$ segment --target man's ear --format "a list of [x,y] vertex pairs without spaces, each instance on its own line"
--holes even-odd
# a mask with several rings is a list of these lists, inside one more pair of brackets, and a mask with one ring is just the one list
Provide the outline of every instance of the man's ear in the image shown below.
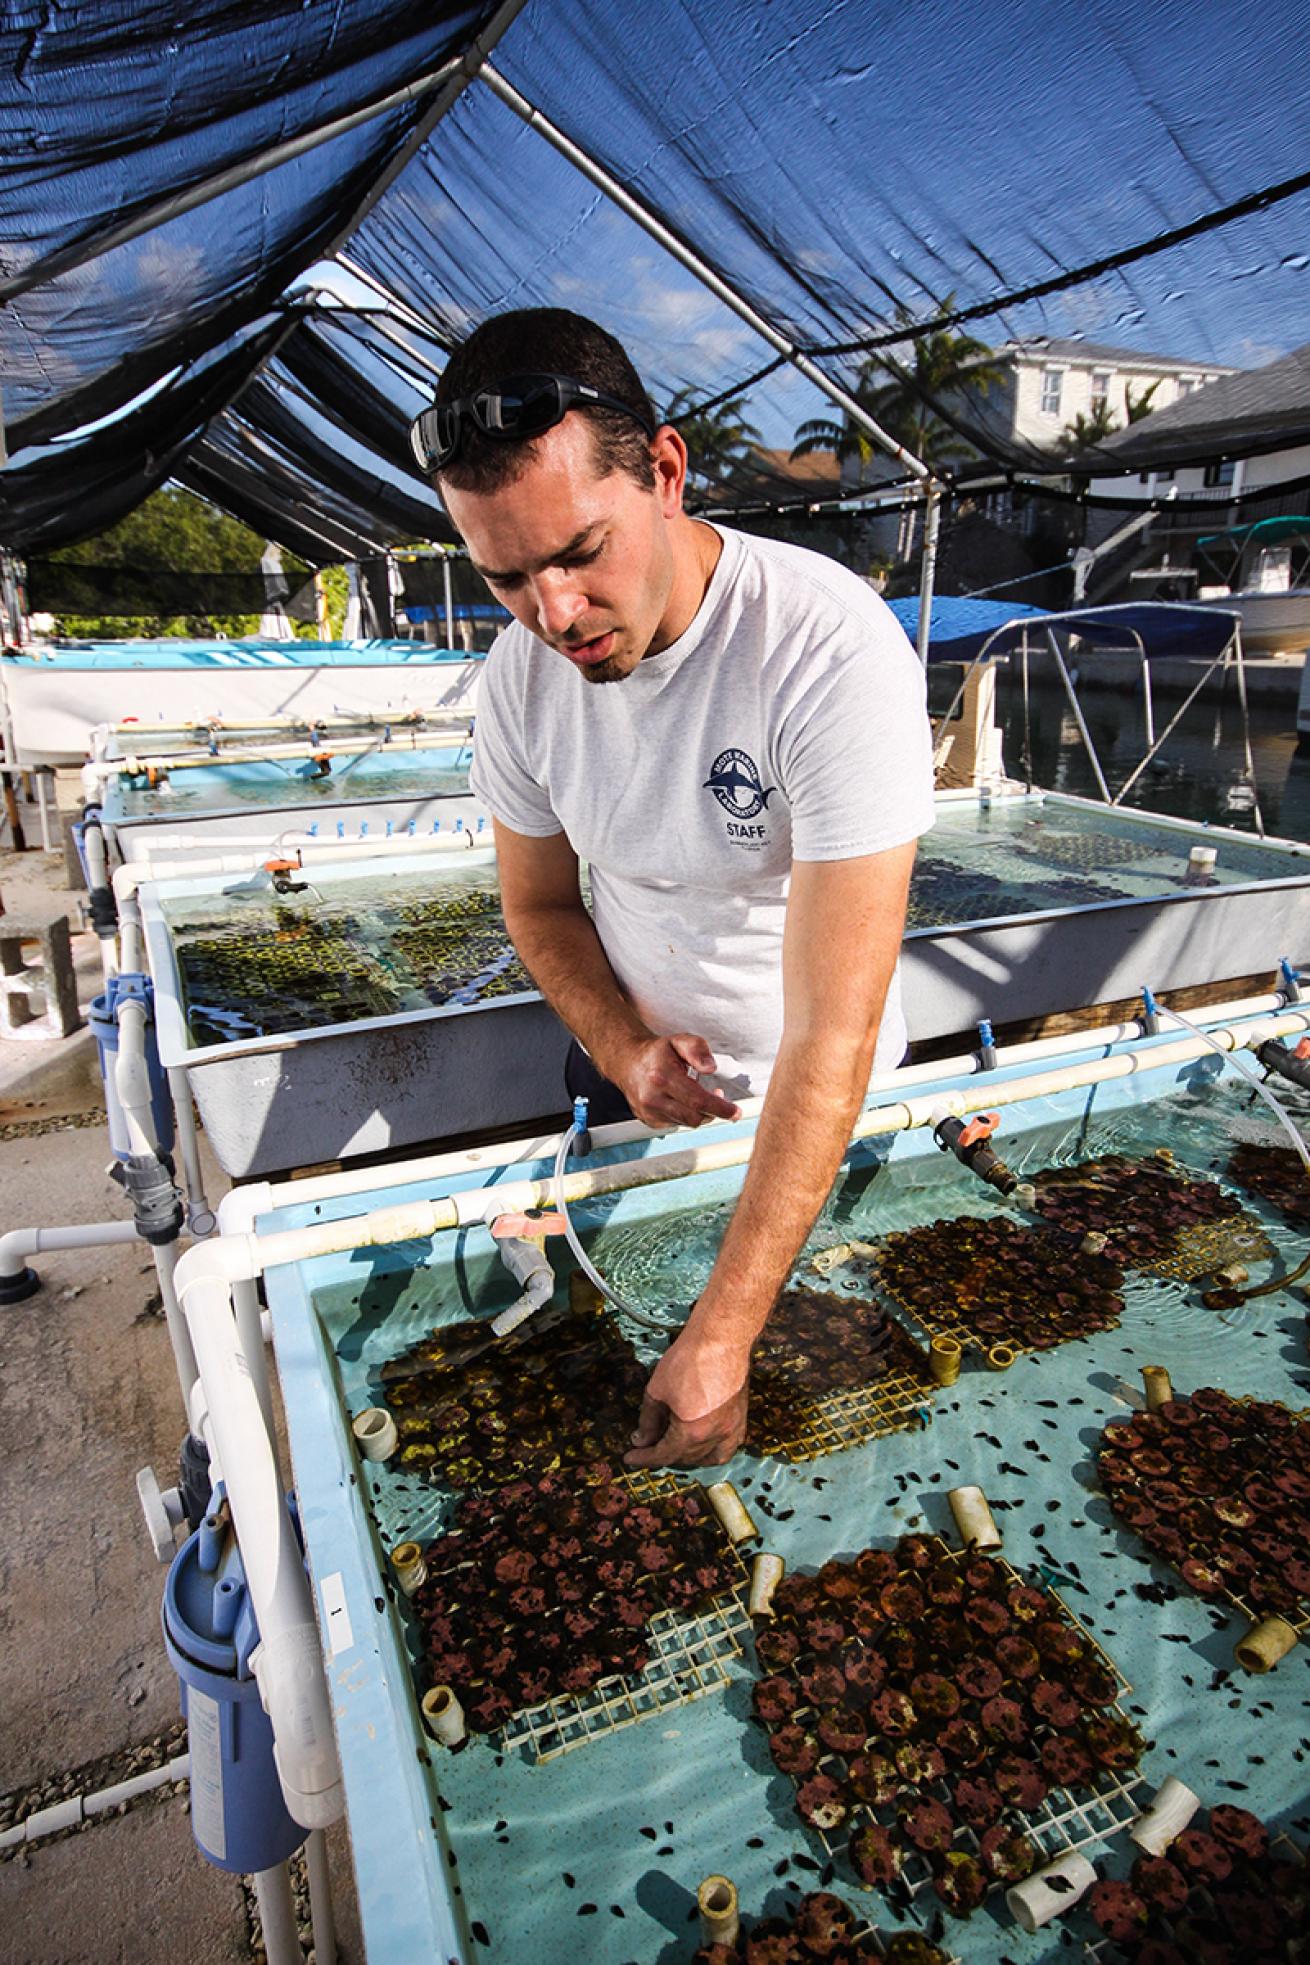
[[667,424],[660,427],[651,441],[651,455],[655,478],[655,491],[665,517],[673,518],[681,512],[687,469],[687,450],[684,440],[673,426]]

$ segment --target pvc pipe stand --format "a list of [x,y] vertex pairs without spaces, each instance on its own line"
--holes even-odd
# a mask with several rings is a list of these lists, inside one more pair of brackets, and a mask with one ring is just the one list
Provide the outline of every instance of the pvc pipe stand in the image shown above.
[[967,1485],[948,1491],[947,1497],[960,1537],[965,1546],[983,1552],[1002,1547],[1002,1538],[983,1490],[977,1486]]
[[732,1483],[727,1481],[712,1483],[707,1490],[708,1498],[731,1543],[735,1544],[759,1538],[759,1531]]
[[1249,1673],[1264,1674],[1270,1670],[1295,1647],[1299,1640],[1297,1631],[1282,1618],[1272,1614],[1252,1626],[1235,1647],[1235,1655],[1240,1665]]
[[393,1548],[390,1558],[399,1586],[407,1598],[413,1597],[426,1578],[427,1574],[425,1559],[420,1545],[414,1541],[406,1541]]
[[369,1407],[357,1414],[352,1422],[352,1433],[365,1459],[377,1462],[385,1461],[398,1448],[399,1436],[395,1421],[385,1408]]
[[1089,1860],[1079,1852],[1072,1851],[1006,1891],[1006,1904],[1015,1920],[1026,1933],[1033,1934],[1057,1916],[1073,1908],[1096,1880],[1096,1872]]
[[697,1902],[702,1940],[707,1946],[716,1944],[731,1948],[736,1945],[740,1929],[738,1895],[735,1885],[725,1876],[713,1873],[702,1880],[697,1891]]
[[463,1708],[455,1692],[448,1686],[435,1686],[422,1697],[421,1708],[424,1722],[432,1736],[442,1744],[453,1748],[463,1743],[466,1737],[466,1726]]
[[1159,1366],[1145,1366],[1141,1373],[1145,1390],[1146,1408],[1148,1412],[1155,1412],[1172,1401],[1174,1395],[1170,1375],[1166,1368]]
[[932,1379],[939,1385],[945,1387],[955,1384],[959,1378],[962,1362],[962,1347],[958,1340],[946,1333],[931,1338],[929,1349],[929,1366]]
[[773,1596],[786,1571],[783,1558],[763,1551],[755,1557],[751,1571],[748,1604],[748,1613],[752,1619],[774,1617]]

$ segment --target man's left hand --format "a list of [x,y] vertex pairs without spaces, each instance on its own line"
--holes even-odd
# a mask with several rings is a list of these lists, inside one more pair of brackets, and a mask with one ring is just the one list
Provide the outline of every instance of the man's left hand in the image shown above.
[[648,1379],[632,1449],[625,1456],[625,1465],[632,1469],[671,1465],[686,1467],[715,1466],[729,1461],[744,1439],[747,1424],[749,1357],[734,1349],[714,1346],[688,1328],[675,1340]]

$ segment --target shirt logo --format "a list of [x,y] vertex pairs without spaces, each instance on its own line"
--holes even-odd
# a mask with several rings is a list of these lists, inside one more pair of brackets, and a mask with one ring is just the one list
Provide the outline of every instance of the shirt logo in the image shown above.
[[759,771],[753,759],[741,749],[729,747],[716,758],[703,788],[711,789],[721,806],[736,819],[747,820],[764,810],[776,787],[764,788]]

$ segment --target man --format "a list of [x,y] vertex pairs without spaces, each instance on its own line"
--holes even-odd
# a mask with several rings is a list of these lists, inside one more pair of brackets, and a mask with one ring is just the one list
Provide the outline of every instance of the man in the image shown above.
[[[655,1128],[737,1116],[736,1097],[766,1094],[748,1173],[711,1277],[685,1327],[651,1374],[628,1466],[709,1465],[728,1459],[745,1436],[750,1352],[835,1177],[873,1069],[896,1065],[906,1046],[895,973],[916,838],[933,823],[931,762],[921,666],[891,613],[863,582],[827,558],[690,519],[681,509],[688,453],[676,429],[660,424],[623,348],[590,320],[540,308],[490,318],[450,359],[431,408],[413,426],[414,447],[491,591],[515,616],[490,653],[481,682],[472,786],[493,814],[505,920],[525,966],[582,1047],[569,1086],[593,1091],[592,1122],[632,1113]],[[589,864],[593,915],[581,903],[578,861]]]

